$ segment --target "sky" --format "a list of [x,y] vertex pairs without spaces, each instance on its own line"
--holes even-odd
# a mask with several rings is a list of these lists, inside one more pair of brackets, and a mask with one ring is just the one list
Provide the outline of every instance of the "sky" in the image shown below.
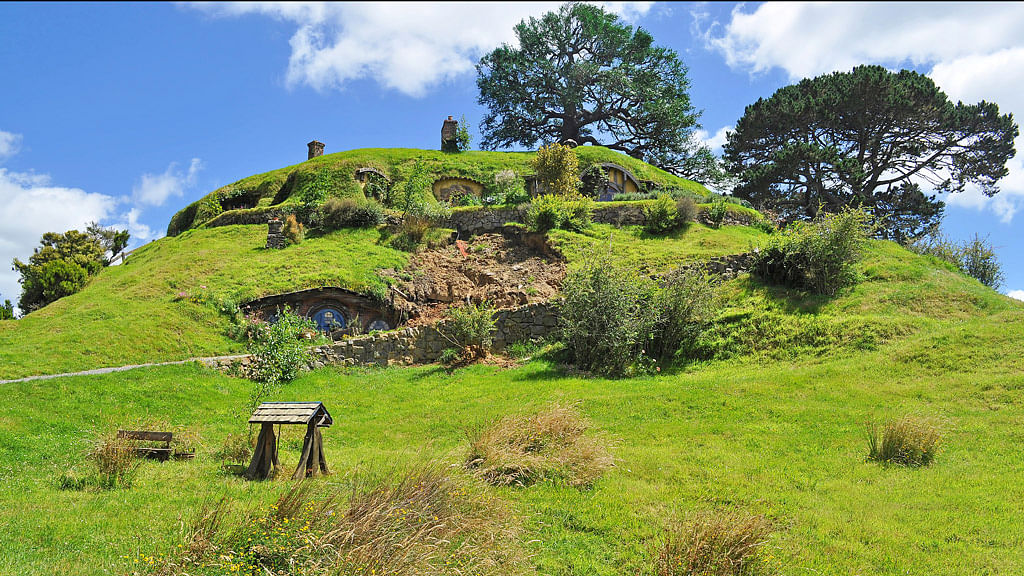
[[[29,258],[44,232],[82,229],[91,221],[131,231],[133,248],[163,236],[173,213],[211,191],[244,177],[304,161],[308,140],[326,142],[326,153],[369,147],[437,148],[443,118],[465,116],[475,131],[486,110],[477,104],[475,62],[502,43],[515,44],[514,24],[558,8],[558,3],[319,4],[267,3],[0,3],[0,264],[0,298],[16,302],[21,290],[10,261]],[[994,102],[1018,119],[1024,115],[1024,3],[618,3],[602,4],[629,24],[649,30],[658,45],[674,49],[688,68],[692,104],[702,111],[700,136],[718,150],[748,104],[798,80],[869,63],[926,73],[953,100]],[[1024,300],[1024,137],[1020,137],[999,194],[988,199],[975,190],[949,196],[942,231],[960,242],[980,235],[994,245],[1006,278],[1002,291]]]

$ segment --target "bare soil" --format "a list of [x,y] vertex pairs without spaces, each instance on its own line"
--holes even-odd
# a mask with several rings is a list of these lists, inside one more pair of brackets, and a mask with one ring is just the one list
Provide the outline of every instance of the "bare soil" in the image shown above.
[[392,305],[407,314],[410,319],[406,325],[419,325],[430,324],[442,318],[448,308],[466,302],[480,303],[486,302],[498,308],[508,308],[551,299],[558,293],[565,275],[565,264],[561,257],[542,240],[532,238],[524,239],[496,234],[483,234],[466,241],[460,241],[438,249],[425,250],[416,254],[403,271],[383,270],[379,274],[394,281],[391,293]]

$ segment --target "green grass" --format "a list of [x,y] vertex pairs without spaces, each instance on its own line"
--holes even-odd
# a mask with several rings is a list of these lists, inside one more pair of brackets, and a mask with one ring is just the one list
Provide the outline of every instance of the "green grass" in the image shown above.
[[159,239],[135,251],[125,264],[104,269],[83,291],[60,300],[17,321],[0,321],[0,379],[155,361],[164,361],[237,352],[241,346],[226,337],[227,320],[212,307],[174,300],[179,292],[201,291],[238,301],[311,287],[338,286],[365,293],[383,291],[385,285],[375,273],[378,268],[402,268],[409,255],[377,244],[377,230],[342,230],[280,250],[265,250],[266,226],[231,226],[190,231],[176,237]]
[[[1024,500],[1024,468],[1019,452],[1024,422],[1024,357],[1014,352],[1024,346],[1024,311],[1019,306],[985,317],[944,323],[941,327],[856,355],[770,363],[740,360],[700,364],[678,374],[619,380],[571,377],[544,358],[513,370],[480,365],[450,373],[434,367],[376,370],[319,370],[291,383],[276,400],[323,400],[336,421],[323,438],[335,482],[360,469],[399,466],[428,458],[460,463],[468,451],[464,427],[559,402],[578,402],[596,431],[613,439],[616,464],[589,491],[545,483],[525,489],[486,488],[514,505],[523,527],[520,543],[542,574],[645,574],[663,530],[692,511],[726,506],[767,515],[776,529],[768,549],[780,574],[1013,574],[1024,564],[1024,536],[1019,527],[1019,503]],[[6,385],[0,425],[0,573],[36,574],[124,572],[128,566],[122,556],[163,552],[178,542],[182,517],[188,520],[202,503],[226,496],[236,509],[269,504],[288,483],[248,483],[220,473],[210,454],[228,433],[241,428],[248,383],[189,366]],[[97,423],[120,426],[143,414],[197,431],[206,442],[194,462],[145,463],[132,489],[96,493],[57,491],[54,477],[69,467],[84,469],[78,458]],[[945,430],[943,447],[933,465],[920,469],[885,467],[866,460],[865,423],[903,416],[916,413],[938,419]],[[301,430],[285,429],[284,466],[296,464]]]
[[559,248],[570,263],[580,261],[596,251],[609,251],[614,259],[648,273],[666,272],[681,264],[714,257],[745,252],[768,236],[754,228],[743,226],[724,226],[718,230],[694,222],[689,227],[665,235],[651,236],[644,233],[640,227],[630,226],[618,228],[605,224],[595,224],[584,234],[555,230],[550,233],[553,243]]

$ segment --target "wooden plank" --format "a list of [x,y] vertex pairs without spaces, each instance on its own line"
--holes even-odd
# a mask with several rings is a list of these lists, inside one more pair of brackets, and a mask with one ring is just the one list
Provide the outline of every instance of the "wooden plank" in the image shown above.
[[173,439],[173,432],[146,431],[124,430],[119,430],[117,434],[118,438],[142,441],[165,442],[171,442]]

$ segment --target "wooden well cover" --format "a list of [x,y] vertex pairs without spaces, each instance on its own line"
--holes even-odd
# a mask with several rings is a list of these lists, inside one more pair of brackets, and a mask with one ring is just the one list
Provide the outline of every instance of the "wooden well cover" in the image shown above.
[[321,402],[264,402],[259,405],[248,420],[249,423],[296,424],[307,424],[314,421],[317,427],[330,427],[333,423],[333,419]]

